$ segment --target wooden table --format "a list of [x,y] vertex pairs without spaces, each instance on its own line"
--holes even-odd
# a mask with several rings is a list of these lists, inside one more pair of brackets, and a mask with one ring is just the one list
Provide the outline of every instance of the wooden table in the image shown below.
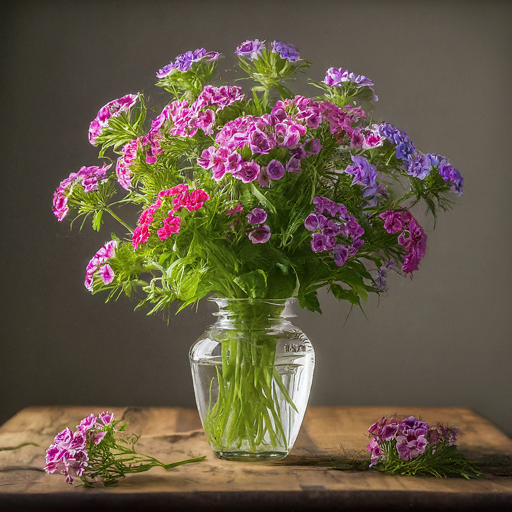
[[[245,511],[294,510],[392,511],[413,510],[445,511],[456,510],[485,512],[495,510],[512,511],[512,477],[487,475],[483,480],[445,479],[388,476],[372,471],[359,472],[334,470],[333,466],[351,456],[361,456],[368,440],[365,435],[369,426],[383,415],[400,414],[417,416],[430,423],[440,422],[460,427],[464,433],[459,442],[460,449],[474,457],[484,454],[512,454],[512,441],[486,420],[469,409],[463,408],[345,407],[309,407],[293,452],[282,461],[252,464],[219,461],[214,456],[208,447],[196,410],[177,408],[30,407],[21,411],[0,428],[0,447],[13,447],[25,442],[35,442],[42,447],[29,445],[13,450],[0,450],[0,511],[90,511],[171,510]],[[130,475],[113,487],[96,486],[89,490],[77,483],[72,486],[65,483],[62,475],[46,475],[43,471],[45,450],[53,440],[54,435],[66,426],[74,428],[82,418],[92,412],[97,413],[107,409],[115,412],[116,417],[132,420],[128,430],[143,435],[137,446],[140,452],[150,454],[165,462],[206,455],[206,461],[175,468],[167,472],[159,468],[140,474]]]

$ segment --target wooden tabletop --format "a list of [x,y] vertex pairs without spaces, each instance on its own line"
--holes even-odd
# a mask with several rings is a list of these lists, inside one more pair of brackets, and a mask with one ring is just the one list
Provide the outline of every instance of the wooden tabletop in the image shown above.
[[[334,468],[352,457],[364,457],[368,427],[383,415],[413,415],[431,423],[439,421],[446,425],[454,425],[464,431],[458,442],[460,450],[475,458],[488,454],[512,454],[512,441],[486,420],[468,408],[362,407],[309,407],[296,444],[289,456],[281,461],[258,463],[241,463],[221,461],[213,456],[202,431],[197,411],[181,408],[127,407],[77,407],[33,407],[24,409],[0,428],[0,511],[5,512],[12,510],[93,511],[165,510],[255,510],[341,510],[346,511],[457,510],[485,512],[495,510],[512,511],[512,478],[487,474],[485,479],[475,480],[387,476],[374,471],[341,471]],[[113,411],[117,418],[130,419],[129,431],[143,434],[137,446],[139,451],[153,456],[166,463],[206,455],[206,461],[182,466],[168,471],[156,467],[147,473],[129,475],[113,487],[96,486],[88,490],[76,481],[72,487],[58,474],[48,475],[43,472],[45,450],[58,432],[67,426],[74,429],[81,419],[92,412],[97,414],[105,410]],[[1,450],[26,442],[36,443],[41,446],[28,445],[14,450]]]

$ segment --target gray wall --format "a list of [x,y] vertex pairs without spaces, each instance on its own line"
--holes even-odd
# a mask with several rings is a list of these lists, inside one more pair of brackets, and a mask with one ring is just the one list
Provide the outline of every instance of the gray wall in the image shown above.
[[388,297],[368,302],[364,313],[354,310],[345,325],[349,307],[322,293],[323,316],[300,311],[297,323],[311,336],[318,354],[311,404],[382,405],[384,415],[398,405],[469,405],[512,435],[511,244],[511,56],[511,2],[287,1],[249,1],[2,2],[1,186],[2,336],[0,347],[0,423],[25,406],[38,404],[165,405],[194,406],[187,349],[210,322],[211,305],[205,304],[171,317],[168,326],[161,316],[148,317],[127,300],[105,304],[102,295],[91,296],[82,285],[86,263],[117,226],[110,222],[99,235],[86,228],[81,232],[57,221],[51,211],[52,193],[62,179],[83,165],[95,165],[97,151],[87,143],[87,126],[104,103],[127,93],[143,91],[157,97],[161,91],[153,85],[155,71],[183,51],[203,47],[229,55],[246,38],[277,39],[295,43],[303,56],[312,62],[311,77],[321,80],[327,67],[340,66],[372,78],[380,99],[375,115],[407,131],[421,151],[445,153],[466,179],[465,193],[452,212],[440,215],[434,231],[432,221],[419,216],[429,236],[429,251],[413,281],[392,275]]

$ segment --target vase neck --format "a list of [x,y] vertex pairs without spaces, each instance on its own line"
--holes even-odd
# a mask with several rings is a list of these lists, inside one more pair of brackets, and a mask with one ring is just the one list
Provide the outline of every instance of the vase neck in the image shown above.
[[216,303],[220,310],[212,315],[219,317],[215,325],[227,329],[232,329],[256,331],[274,329],[280,325],[288,323],[288,318],[292,318],[296,316],[293,312],[293,303],[297,300],[293,298],[287,299],[238,299],[212,298],[210,300]]

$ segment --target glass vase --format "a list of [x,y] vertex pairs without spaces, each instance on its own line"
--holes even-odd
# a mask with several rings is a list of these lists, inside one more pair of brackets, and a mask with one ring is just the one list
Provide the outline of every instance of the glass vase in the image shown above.
[[218,458],[233,461],[260,461],[281,459],[289,453],[298,434],[305,412],[312,382],[315,360],[313,347],[306,335],[288,320],[293,317],[292,305],[295,299],[215,299],[210,299],[218,305],[217,320],[192,346],[189,353],[197,406],[205,433],[212,449]]

